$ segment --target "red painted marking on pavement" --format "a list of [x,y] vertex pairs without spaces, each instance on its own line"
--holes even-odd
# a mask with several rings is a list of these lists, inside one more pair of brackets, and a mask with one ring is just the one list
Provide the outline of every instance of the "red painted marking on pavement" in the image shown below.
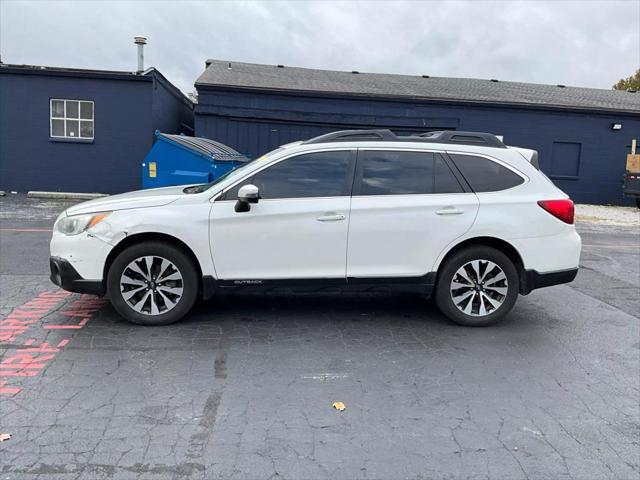
[[42,328],[47,329],[53,329],[51,330],[58,329],[79,329],[83,327],[80,325],[46,325]]
[[[52,325],[46,325],[41,322],[43,318],[59,308],[62,301],[72,294],[64,291],[42,293],[37,297],[16,308],[5,318],[0,321],[0,341],[12,342],[20,335],[32,328],[40,327],[44,330],[59,329],[79,329],[84,327],[95,313],[106,303],[104,299],[84,294],[77,300],[72,302],[55,314],[65,318],[75,318],[80,323],[69,325],[58,324]],[[3,359],[0,363],[0,377],[33,377],[38,375],[71,340],[62,338],[55,347],[46,342],[42,342],[36,346],[36,338],[27,338],[22,346],[17,352]],[[15,395],[21,391],[21,387],[6,387],[6,380],[0,380],[0,395]]]
[[43,329],[79,329],[84,327],[89,320],[91,318],[84,318],[79,324],[75,325],[44,325]]
[[25,362],[18,362],[4,365],[0,365],[0,372],[13,369],[20,370],[34,370],[34,369],[38,370],[44,368],[45,364],[41,363]]
[[16,308],[0,321],[0,342],[10,342],[15,341],[17,337],[24,333],[33,325],[40,321],[45,316],[59,306],[61,302],[72,293],[60,290],[53,292],[47,291],[42,293],[35,298]]
[[9,395],[14,395],[20,392],[22,388],[16,387],[6,387],[6,381],[2,380],[0,380],[0,394]]
[[82,320],[76,325],[60,324],[48,325],[44,325],[44,329],[79,329],[85,326],[91,318],[94,313],[106,303],[106,300],[99,298],[86,295],[82,295],[80,299],[68,305],[66,309],[60,312],[61,314],[67,317],[82,317]]
[[[50,348],[47,342],[43,342],[40,346],[22,350],[18,353],[9,356],[3,359],[0,363],[0,376],[11,377],[33,376],[37,375],[39,370],[43,369],[46,365],[46,363],[54,359],[56,354],[60,351],[60,348]],[[34,355],[25,352],[38,352]],[[51,352],[45,355],[42,355],[43,352]]]
[[28,370],[22,369],[24,370],[13,372],[0,370],[0,376],[11,377],[31,377],[35,376],[40,372],[37,370]]
[[51,352],[56,353],[60,351],[65,345],[69,343],[69,339],[63,339],[56,347],[52,347],[46,342],[41,342],[40,346],[36,346],[31,348],[23,348],[19,350],[22,352]]

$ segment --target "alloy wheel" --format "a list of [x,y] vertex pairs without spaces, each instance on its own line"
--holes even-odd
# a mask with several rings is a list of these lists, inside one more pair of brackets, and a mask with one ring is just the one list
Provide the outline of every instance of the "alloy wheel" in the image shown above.
[[182,297],[184,289],[183,277],[180,271],[173,262],[158,256],[144,256],[131,261],[123,271],[120,280],[120,288],[121,294],[126,303],[136,312],[148,315],[160,315],[172,310],[178,303]]
[[495,263],[488,260],[477,259],[468,262],[457,270],[451,282],[450,289],[451,298],[458,309],[467,315],[479,317],[491,314],[501,307],[505,300],[509,289],[507,278],[503,270]]

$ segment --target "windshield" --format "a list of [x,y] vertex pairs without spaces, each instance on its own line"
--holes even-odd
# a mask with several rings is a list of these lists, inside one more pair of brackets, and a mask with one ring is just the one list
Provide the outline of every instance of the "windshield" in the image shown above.
[[232,177],[240,173],[245,170],[248,166],[252,165],[255,160],[254,160],[247,163],[242,166],[235,169],[231,170],[209,183],[190,186],[185,188],[183,192],[188,194],[199,193],[203,192],[222,181]]
[[211,182],[204,184],[190,186],[185,188],[182,192],[189,194],[201,193],[209,189],[215,185],[225,180],[232,178],[246,170],[256,162],[265,160],[268,157],[284,149],[280,147],[254,160],[248,162],[240,167],[234,169],[219,177]]

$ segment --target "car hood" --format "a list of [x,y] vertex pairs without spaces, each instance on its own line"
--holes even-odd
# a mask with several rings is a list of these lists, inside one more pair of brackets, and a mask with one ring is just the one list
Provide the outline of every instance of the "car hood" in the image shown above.
[[95,199],[75,205],[67,209],[67,214],[72,215],[129,209],[161,206],[166,205],[176,200],[184,195],[183,191],[186,186],[177,186],[136,191]]

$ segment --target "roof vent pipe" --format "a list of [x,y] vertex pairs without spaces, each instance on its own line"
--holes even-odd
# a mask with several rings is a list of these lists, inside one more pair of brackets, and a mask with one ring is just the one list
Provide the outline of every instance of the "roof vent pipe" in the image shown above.
[[134,36],[134,42],[137,46],[137,59],[138,57],[137,73],[142,73],[144,70],[144,46],[146,43],[147,38],[142,36]]

